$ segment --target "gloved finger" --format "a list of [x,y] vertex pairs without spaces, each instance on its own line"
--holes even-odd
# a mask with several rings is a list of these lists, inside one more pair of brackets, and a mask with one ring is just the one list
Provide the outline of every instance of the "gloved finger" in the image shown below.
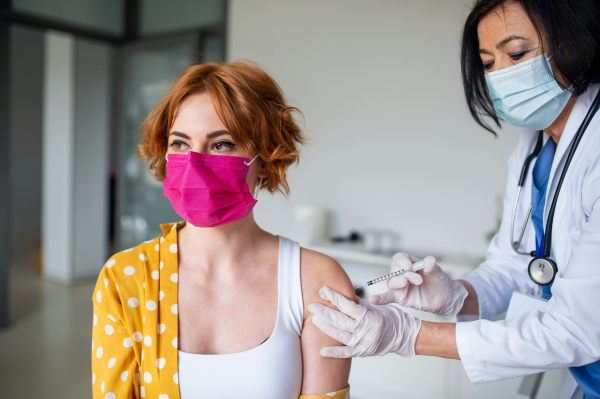
[[403,269],[405,270],[409,270],[413,263],[410,258],[408,254],[404,253],[400,252],[402,253],[397,253],[393,256],[392,260],[391,271],[392,272],[398,271]]
[[334,290],[333,290],[326,286],[323,286],[319,292],[321,298],[327,300],[337,307],[341,312],[346,314],[356,320],[361,320],[367,310],[365,307],[358,304],[350,300],[341,294]]
[[333,347],[326,347],[322,348],[320,352],[323,357],[342,358],[347,358],[359,356],[361,352],[359,349],[346,346],[335,346]]
[[428,256],[423,260],[425,265],[423,272],[424,274],[430,277],[432,277],[437,273],[435,268],[436,264],[436,260],[433,256]]
[[388,287],[391,289],[401,289],[407,286],[409,283],[415,285],[420,285],[423,283],[423,279],[421,275],[415,272],[406,272],[402,275],[393,278],[388,281]]
[[395,293],[391,290],[388,290],[388,291],[382,294],[374,295],[370,297],[369,302],[376,305],[383,305],[396,302],[396,297]]
[[354,346],[356,343],[353,338],[353,334],[342,330],[332,325],[326,321],[317,316],[313,316],[312,321],[319,329],[332,338],[347,346]]
[[336,327],[344,331],[353,332],[357,325],[358,321],[340,312],[322,304],[319,303],[309,304],[308,309],[313,315],[322,319],[326,321]]

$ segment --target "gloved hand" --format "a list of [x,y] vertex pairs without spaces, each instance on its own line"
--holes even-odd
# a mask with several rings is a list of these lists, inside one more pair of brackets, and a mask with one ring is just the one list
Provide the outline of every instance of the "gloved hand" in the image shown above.
[[308,306],[308,310],[314,315],[312,320],[315,325],[328,335],[347,346],[326,347],[321,349],[321,356],[336,358],[363,357],[378,355],[383,355],[393,352],[407,358],[412,358],[415,354],[414,345],[421,326],[421,321],[405,313],[398,308],[390,305],[377,306],[369,303],[362,298],[358,305],[336,291],[324,286],[320,291],[320,296],[335,305],[341,312],[337,311],[319,303],[315,303]]
[[[425,265],[424,269],[418,272],[409,271],[388,281],[389,292],[372,296],[370,302],[377,305],[396,303],[402,306],[433,313],[447,317],[453,317],[459,312],[468,293],[464,286],[459,282],[451,279],[436,263],[435,258],[429,256],[424,259]],[[411,270],[412,264],[419,260],[404,253],[394,255],[391,269],[392,273],[402,269]]]

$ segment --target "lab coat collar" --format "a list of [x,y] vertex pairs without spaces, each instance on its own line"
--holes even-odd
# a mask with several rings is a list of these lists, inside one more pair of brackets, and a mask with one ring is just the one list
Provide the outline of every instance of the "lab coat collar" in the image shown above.
[[568,119],[558,144],[555,153],[549,178],[550,183],[548,186],[546,196],[546,202],[544,210],[544,230],[546,227],[548,213],[563,169],[566,161],[567,155],[571,147],[573,139],[579,127],[583,121],[587,113],[593,102],[596,95],[600,89],[600,85],[597,84],[592,86],[576,100],[575,104]]

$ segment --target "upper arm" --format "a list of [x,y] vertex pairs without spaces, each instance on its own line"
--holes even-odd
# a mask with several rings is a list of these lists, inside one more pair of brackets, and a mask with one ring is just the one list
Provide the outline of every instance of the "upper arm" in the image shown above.
[[351,359],[339,359],[323,357],[320,353],[321,348],[328,346],[337,346],[341,344],[318,329],[312,322],[312,314],[306,309],[309,304],[318,302],[330,307],[333,305],[319,297],[319,290],[325,285],[339,292],[350,299],[356,301],[354,289],[347,275],[339,264],[328,256],[301,248],[301,277],[304,308],[304,320],[301,339],[303,362],[303,373],[302,394],[321,394],[345,389],[348,385]]
[[138,398],[139,384],[138,366],[134,349],[139,349],[140,343],[135,341],[131,336],[123,320],[123,315],[116,285],[112,274],[104,267],[98,279],[93,296],[92,374],[92,383],[93,397],[104,399],[108,393],[113,393],[117,397]]

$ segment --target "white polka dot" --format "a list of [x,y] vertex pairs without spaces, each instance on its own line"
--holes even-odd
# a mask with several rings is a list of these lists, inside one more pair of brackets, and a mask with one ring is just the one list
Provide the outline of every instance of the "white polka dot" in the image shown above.
[[139,304],[139,300],[137,298],[133,297],[131,297],[128,301],[129,306],[133,308],[136,308]]
[[116,358],[111,358],[108,363],[108,368],[112,368],[115,364],[116,362]]
[[108,325],[106,325],[105,328],[105,333],[108,335],[112,335],[114,332],[114,328],[112,326]]
[[158,396],[158,399],[168,399],[168,395],[164,394],[162,394]]
[[161,261],[160,264],[160,268],[161,270],[164,266],[164,262]]
[[335,396],[336,394],[336,392],[330,392],[325,394],[328,396]]
[[166,329],[166,325],[164,324],[158,324],[157,326],[157,330],[158,334],[162,334],[165,330]]
[[158,369],[162,369],[165,365],[166,364],[166,360],[163,358],[159,358],[158,360],[157,358],[156,364],[158,368]]
[[109,268],[113,266],[116,262],[116,260],[114,259],[109,260],[106,264],[106,267]]
[[178,275],[177,273],[173,273],[170,278],[173,282],[177,283],[178,281]]
[[96,356],[99,360],[102,357],[103,353],[103,348],[101,347],[99,347],[96,352]]
[[160,237],[160,243],[164,242],[165,240],[165,238],[164,237]]
[[104,282],[106,289],[108,285],[108,280],[106,279],[104,279]]
[[163,299],[165,294],[164,293],[163,291],[159,291],[159,301]]
[[140,260],[145,261],[147,261],[148,258],[147,257],[144,253],[141,253],[139,256]]
[[154,241],[153,239],[149,239],[151,240],[144,241],[144,243],[150,243]]
[[178,314],[178,308],[177,304],[174,304],[171,308],[171,309],[174,314]]
[[142,385],[142,387],[140,387],[140,395],[141,397],[145,397],[145,389]]
[[106,394],[105,399],[115,399],[116,397],[114,393],[110,392]]
[[139,332],[134,332],[132,336],[133,340],[136,342],[140,342],[143,338],[142,334]]
[[154,301],[150,300],[148,302],[147,300],[146,306],[148,310],[152,311],[156,310],[157,305],[156,304]]
[[96,325],[97,323],[97,316],[95,313],[93,316],[93,325]]
[[171,229],[172,230],[173,230],[177,227],[178,223],[177,223],[173,224],[173,225]]
[[123,343],[124,347],[130,347],[132,346],[132,342],[131,338],[128,337],[124,339]]
[[147,383],[151,383],[152,379],[152,376],[149,372],[145,372],[144,375],[144,381]]
[[122,381],[126,381],[128,375],[128,371],[124,371],[123,374],[122,372],[120,377]]
[[147,334],[144,338],[144,344],[149,347],[150,345],[151,347],[152,340],[150,336],[148,335]]
[[95,382],[95,377],[96,379],[95,374],[96,373],[93,373],[92,378],[92,384],[96,383]]
[[117,291],[119,291],[119,288],[117,284],[116,287]]
[[125,253],[128,252],[129,252],[133,250],[133,248],[130,248],[128,249],[121,251]]
[[345,398],[346,399],[350,399],[349,390],[347,393],[346,391]]
[[171,244],[169,247],[169,251],[173,253],[176,253],[177,251],[177,244]]
[[143,285],[142,283],[144,290],[145,288],[145,282],[144,280]]
[[178,373],[176,373],[173,377],[174,382],[177,384],[178,384]]
[[94,348],[94,342],[92,339],[92,352]]
[[155,249],[157,251],[159,251],[160,246],[158,245],[160,244],[156,244]]
[[156,280],[160,279],[159,278],[159,271],[156,270],[151,273],[151,277]]
[[143,323],[145,323],[145,316],[143,316]]
[[115,318],[111,315],[107,315],[107,319],[108,318],[114,322],[116,322]]
[[98,289],[96,297],[98,303],[102,302],[101,301],[101,293]]
[[144,356],[145,354],[144,350],[142,350],[141,357],[142,360],[144,360]]
[[133,275],[135,273],[135,269],[131,266],[127,266],[124,270],[124,273],[127,275]]
[[178,339],[176,336],[172,341],[172,346],[176,348],[178,348]]
[[105,382],[103,381],[101,385],[101,392],[104,393],[105,387]]

